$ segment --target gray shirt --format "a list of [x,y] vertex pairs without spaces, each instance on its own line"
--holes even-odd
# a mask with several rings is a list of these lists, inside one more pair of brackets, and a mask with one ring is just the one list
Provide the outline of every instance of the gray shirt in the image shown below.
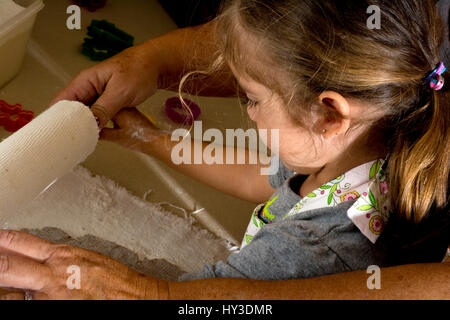
[[[374,245],[363,235],[347,216],[347,211],[356,200],[344,202],[334,207],[328,207],[308,211],[285,218],[284,217],[298,202],[301,198],[297,191],[306,177],[289,171],[280,161],[278,173],[269,177],[269,182],[277,190],[270,199],[279,198],[270,205],[270,213],[275,216],[271,223],[265,224],[248,245],[244,247],[237,253],[231,254],[226,261],[221,261],[214,265],[206,264],[201,271],[182,275],[179,280],[186,281],[217,277],[230,278],[248,278],[264,280],[282,280],[315,277],[323,275],[356,270],[365,269],[370,265],[386,266],[385,246],[380,238]],[[277,157],[272,161],[279,161]]]

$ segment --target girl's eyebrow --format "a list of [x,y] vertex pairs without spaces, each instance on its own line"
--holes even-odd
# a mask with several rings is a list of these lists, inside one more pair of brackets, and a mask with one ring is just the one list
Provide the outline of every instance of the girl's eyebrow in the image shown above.
[[238,79],[237,77],[236,80],[236,81],[239,86],[242,90],[247,91],[246,89]]
[[242,90],[249,93],[254,94],[256,93],[254,91],[249,89],[250,88],[242,84],[234,70],[231,66],[230,64],[230,67],[232,71],[234,77],[237,83]]
[[254,91],[249,89],[250,88],[244,85],[237,79],[236,79],[238,84],[242,90],[246,92],[246,93],[255,94],[255,92]]

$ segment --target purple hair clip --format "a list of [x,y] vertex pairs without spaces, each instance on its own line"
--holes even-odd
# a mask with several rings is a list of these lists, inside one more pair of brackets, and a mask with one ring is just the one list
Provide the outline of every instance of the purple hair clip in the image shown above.
[[434,70],[425,78],[425,82],[429,84],[430,88],[431,88],[436,91],[438,91],[442,89],[445,83],[444,78],[442,75],[446,70],[446,68],[443,62],[440,62],[438,67]]

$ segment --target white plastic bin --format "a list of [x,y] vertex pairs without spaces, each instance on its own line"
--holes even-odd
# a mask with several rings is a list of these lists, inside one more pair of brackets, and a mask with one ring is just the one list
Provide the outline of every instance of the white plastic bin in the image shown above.
[[14,0],[15,3],[25,8],[25,9],[15,16],[0,24],[0,88],[16,76],[20,71],[26,51],[27,46],[38,12],[44,7],[43,0]]

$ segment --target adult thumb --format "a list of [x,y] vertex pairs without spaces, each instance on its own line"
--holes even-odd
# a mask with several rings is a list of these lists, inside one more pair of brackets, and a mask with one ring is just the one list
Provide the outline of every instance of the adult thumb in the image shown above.
[[108,111],[108,108],[104,106],[97,103],[91,106],[91,110],[95,117],[96,118],[99,129],[103,129],[112,117]]
[[107,96],[106,91],[91,107],[92,112],[96,118],[100,129],[103,129],[106,125],[116,114],[120,110],[120,106],[115,103],[108,101],[109,100]]

